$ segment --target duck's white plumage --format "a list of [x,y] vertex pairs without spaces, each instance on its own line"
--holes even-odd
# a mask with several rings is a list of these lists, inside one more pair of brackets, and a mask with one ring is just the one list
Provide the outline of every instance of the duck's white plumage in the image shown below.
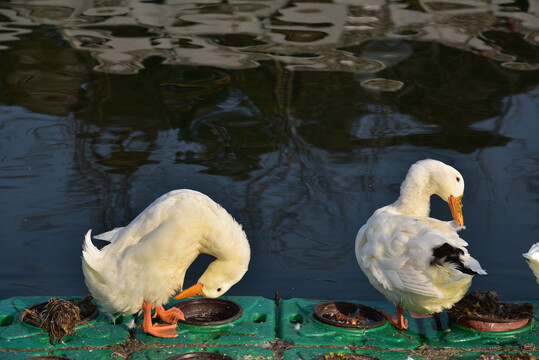
[[450,307],[462,298],[470,286],[474,274],[486,274],[477,261],[471,257],[466,249],[467,243],[457,235],[457,231],[462,228],[452,221],[448,222],[428,217],[430,210],[430,196],[435,193],[447,201],[450,197],[459,198],[464,192],[464,182],[460,173],[453,168],[439,161],[428,159],[415,163],[410,169],[401,187],[401,195],[395,203],[376,210],[367,222],[359,231],[356,238],[356,256],[360,266],[372,285],[390,301],[397,305],[417,313],[424,314],[436,313]]
[[539,284],[539,243],[535,243],[537,244],[532,245],[528,252],[523,254],[523,256],[527,259],[528,263],[534,274],[536,278],[537,283]]
[[169,192],[156,200],[150,205],[128,225],[97,236],[97,237],[111,242],[99,251],[91,242],[91,229],[86,235],[83,247],[82,265],[86,284],[102,311],[127,315],[139,312],[142,308],[143,301],[159,306],[166,303],[175,292],[182,289],[186,270],[201,252],[217,257],[198,281],[203,285],[204,296],[217,297],[223,294],[244,275],[247,270],[250,257],[250,250],[247,238],[241,227],[228,212],[205,195],[192,190],[183,189]]

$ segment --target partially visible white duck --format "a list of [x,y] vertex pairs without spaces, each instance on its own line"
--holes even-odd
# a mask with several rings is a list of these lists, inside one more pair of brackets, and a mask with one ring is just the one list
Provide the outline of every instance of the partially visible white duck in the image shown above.
[[537,244],[532,245],[528,252],[523,254],[523,255],[528,261],[528,263],[534,274],[536,278],[537,283],[539,284],[539,243],[535,243]]
[[[419,314],[427,314],[438,313],[459,301],[470,287],[472,277],[476,274],[486,274],[477,261],[471,257],[466,249],[467,243],[457,235],[457,231],[463,228],[462,199],[464,188],[463,177],[457,170],[439,161],[427,159],[419,161],[412,165],[401,187],[400,196],[395,203],[376,210],[364,226],[358,232],[355,245],[357,261],[372,285],[397,307],[397,319],[387,317],[393,325],[402,330],[408,329],[402,313],[404,308]],[[430,209],[430,198],[434,193],[449,203],[454,221],[442,221],[429,217]]]
[[[220,297],[242,278],[247,271],[250,258],[250,247],[244,231],[228,212],[204,194],[191,190],[184,189],[172,191],[160,197],[151,204],[128,225],[94,237],[111,242],[99,251],[91,242],[91,229],[86,234],[83,247],[82,266],[87,286],[102,311],[114,314],[130,315],[142,311],[144,316],[142,328],[145,332],[158,337],[177,337],[176,324],[179,319],[184,319],[183,312],[174,307],[166,311],[163,306],[177,290],[182,290],[186,270],[200,253],[212,255],[217,259],[211,263],[195,285],[177,295],[175,300],[193,296]],[[171,325],[153,324],[151,318],[152,307],[155,307],[155,315]]]

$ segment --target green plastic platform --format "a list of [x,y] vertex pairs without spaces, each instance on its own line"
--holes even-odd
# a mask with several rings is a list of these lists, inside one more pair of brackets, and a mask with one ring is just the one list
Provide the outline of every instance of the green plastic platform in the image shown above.
[[[313,315],[314,307],[326,300],[298,299],[280,300],[279,307],[279,333],[281,338],[298,345],[323,346],[370,345],[385,349],[399,348],[404,349],[414,349],[422,345],[421,338],[413,326],[407,331],[399,331],[387,322],[377,327],[366,329],[350,329],[340,328],[325,324],[317,320]],[[394,311],[392,305],[385,303],[361,302],[361,304],[384,310],[389,314]],[[350,302],[358,301],[342,300]]]
[[0,359],[5,360],[22,360],[34,357],[42,356],[46,356],[49,355],[49,351],[45,350],[41,350],[39,351],[22,351],[4,352],[0,352]]
[[[159,343],[166,344],[174,344],[178,343],[193,344],[208,343],[212,345],[230,345],[261,344],[275,339],[275,327],[276,321],[275,317],[276,311],[275,306],[275,302],[261,297],[227,297],[225,296],[220,298],[233,301],[239,304],[243,309],[243,313],[241,317],[229,323],[213,326],[197,326],[178,323],[177,329],[179,337],[171,339],[166,339],[158,338],[144,333],[142,329],[137,327],[136,338],[147,344]],[[170,302],[166,308],[169,308],[181,302]],[[143,318],[139,318],[136,325],[141,325]]]
[[[530,355],[535,357],[539,357],[539,352],[524,352],[510,351],[502,353],[503,352],[497,352],[491,351],[485,350],[487,351],[478,352],[474,352],[462,353],[458,355],[456,355],[450,358],[452,360],[478,360],[483,353],[483,359],[488,359],[487,355],[496,354],[526,354],[521,358],[523,359],[527,359],[530,357],[525,357],[525,355]],[[491,357],[494,358],[495,360],[495,357]]]
[[[113,350],[123,351],[132,359],[167,359],[173,356],[193,352],[205,351],[223,353],[239,360],[291,360],[295,359],[312,360],[324,360],[324,355],[353,353],[362,354],[389,360],[398,360],[432,358],[432,354],[440,353],[445,358],[469,360],[476,359],[483,353],[522,353],[539,356],[539,329],[534,321],[522,329],[505,332],[484,332],[467,329],[450,321],[444,311],[441,316],[442,327],[451,331],[438,331],[433,318],[415,319],[405,312],[409,325],[409,331],[398,331],[388,323],[369,329],[348,329],[338,328],[322,323],[313,317],[314,307],[325,300],[299,299],[281,300],[277,302],[260,297],[223,297],[242,305],[244,315],[229,323],[216,326],[198,326],[178,324],[177,330],[180,337],[172,339],[157,338],[146,334],[139,328],[128,330],[126,323],[112,324],[107,316],[101,313],[93,320],[76,328],[76,332],[66,337],[63,342],[51,345],[48,334],[38,328],[19,321],[21,313],[30,306],[48,301],[51,297],[16,297],[0,301],[0,359],[17,360],[40,356],[52,355],[84,360],[100,360],[122,358]],[[390,315],[395,315],[395,306],[386,302],[367,302],[344,300],[363,304],[384,311]],[[532,302],[537,310],[538,302]],[[126,342],[120,347],[113,346]],[[177,303],[171,302],[167,308]]]
[[232,357],[238,360],[269,360],[273,359],[273,351],[260,347],[238,346],[230,346],[230,347],[180,348],[172,348],[146,349],[131,355],[131,360],[141,360],[145,359],[150,360],[165,360],[177,355],[196,352],[210,352],[224,354]]
[[325,355],[349,354],[353,352],[348,349],[340,349],[318,348],[314,348],[296,347],[286,350],[283,355],[283,360],[295,360],[299,359],[306,360],[323,360]]
[[[324,360],[324,356],[327,355],[335,357],[339,357],[339,354],[347,354],[351,353],[356,354],[366,355],[385,360],[405,360],[410,359],[410,355],[405,352],[382,351],[368,350],[361,350],[351,351],[348,349],[339,349],[317,348],[301,348],[299,347],[285,350],[283,360],[295,360],[299,359],[304,360]],[[422,357],[414,355],[413,360],[420,360],[424,358]]]
[[[27,308],[34,305],[48,301],[52,297],[14,297],[9,299],[0,301],[0,348],[5,349],[54,349],[70,347],[81,347],[86,345],[95,346],[103,346],[123,342],[129,338],[129,330],[124,324],[112,324],[107,316],[101,313],[94,319],[87,323],[77,327],[74,334],[66,336],[62,342],[51,345],[49,341],[49,334],[41,329],[30,325],[20,321],[21,314]],[[84,297],[70,297],[72,298],[60,297],[66,299],[81,299]]]
[[[447,314],[444,312],[441,316],[443,327],[452,330],[448,332],[438,332],[434,330],[435,328],[433,319],[425,319],[431,326],[425,326],[424,338],[426,345],[440,347],[450,347],[462,349],[468,349],[478,347],[487,348],[497,346],[513,346],[529,344],[533,344],[539,347],[539,330],[535,319],[531,319],[530,323],[526,326],[520,329],[510,331],[498,332],[489,332],[470,329],[462,326],[448,319]],[[535,301],[529,301],[534,305],[535,313],[537,319],[539,302]]]
[[57,356],[66,357],[70,359],[83,360],[109,360],[119,358],[110,350],[93,349],[85,350],[67,350],[43,351],[24,351],[5,353],[0,353],[0,359],[5,360],[21,360],[30,359],[34,357],[47,356]]

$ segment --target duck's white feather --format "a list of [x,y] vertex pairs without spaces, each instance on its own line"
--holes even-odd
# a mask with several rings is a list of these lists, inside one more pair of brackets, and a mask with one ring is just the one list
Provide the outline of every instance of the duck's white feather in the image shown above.
[[537,244],[532,245],[528,252],[523,254],[523,256],[527,259],[528,263],[534,274],[536,278],[537,283],[539,284],[539,243],[535,243]]
[[[143,300],[158,305],[165,304],[174,293],[182,288],[186,270],[200,253],[207,253],[217,258],[203,276],[207,279],[212,278],[222,280],[223,293],[243,276],[247,269],[250,256],[249,244],[241,227],[223,208],[201,193],[186,189],[172,191],[160,197],[149,206],[126,227],[113,230],[104,236],[112,242],[99,251],[92,243],[90,230],[86,235],[83,247],[83,269],[86,285],[103,311],[113,313],[132,314],[141,310]],[[226,276],[220,274],[205,274],[218,267],[226,270]]]
[[[471,257],[466,249],[467,243],[457,235],[459,228],[454,222],[441,221],[428,217],[429,207],[422,203],[412,211],[408,199],[402,199],[402,190],[400,199],[394,204],[378,209],[358,232],[356,239],[356,257],[361,268],[368,278],[371,284],[389,300],[417,313],[434,313],[450,307],[464,295],[469,287],[473,275],[460,271],[454,263],[443,261],[439,264],[433,264],[433,249],[446,244],[463,252],[459,259],[465,267],[479,274],[486,274],[477,261]],[[422,186],[429,186],[428,179],[411,179]],[[423,194],[428,200],[431,195],[417,189],[413,194]],[[425,172],[415,170],[415,174],[424,176]],[[435,161],[434,165],[448,166]],[[423,207],[423,215],[416,210]]]
[[96,235],[93,236],[94,240],[95,239],[106,241],[110,241],[109,242],[113,241],[114,237],[119,231],[123,229],[123,227],[117,227],[112,230]]

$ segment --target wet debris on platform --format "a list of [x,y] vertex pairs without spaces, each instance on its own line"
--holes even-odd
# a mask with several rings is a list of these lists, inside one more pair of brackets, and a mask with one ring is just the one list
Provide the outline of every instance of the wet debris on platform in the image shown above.
[[35,305],[24,310],[21,315],[21,321],[40,328],[49,333],[49,339],[51,344],[62,341],[68,335],[74,333],[76,326],[81,325],[81,320],[88,318],[95,312],[96,307],[91,301],[92,297],[88,296],[81,300],[69,300],[58,298],[51,298],[48,302],[43,304],[44,306]]

